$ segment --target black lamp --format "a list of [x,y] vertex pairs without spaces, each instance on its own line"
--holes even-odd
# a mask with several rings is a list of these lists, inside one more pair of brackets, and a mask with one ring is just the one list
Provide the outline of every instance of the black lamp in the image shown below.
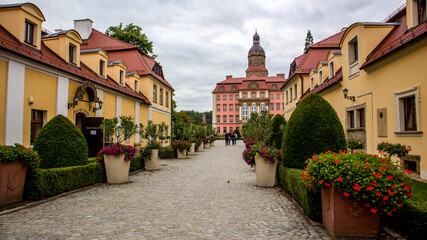
[[348,89],[346,88],[342,90],[344,91],[343,92],[344,98],[347,98],[353,101],[354,103],[355,101],[355,96],[348,96]]
[[73,103],[68,103],[68,108],[74,107],[73,108],[77,105],[80,100],[78,96],[74,96],[73,99]]
[[103,102],[101,101],[98,102],[99,108],[100,109],[102,109],[102,106]]

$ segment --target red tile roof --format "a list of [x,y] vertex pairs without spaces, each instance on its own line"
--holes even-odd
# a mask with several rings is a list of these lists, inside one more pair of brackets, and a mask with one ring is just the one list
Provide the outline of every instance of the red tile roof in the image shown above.
[[396,14],[398,15],[400,12],[400,18],[394,19],[390,19],[399,22],[400,20],[400,25],[394,27],[394,28],[383,40],[368,56],[366,61],[361,67],[362,69],[385,56],[401,48],[410,44],[415,40],[425,36],[427,32],[427,22],[425,21],[419,25],[411,29],[407,30],[406,13],[406,7]]
[[95,29],[93,29],[91,34],[87,40],[85,40],[81,47],[82,50],[102,48],[106,50],[109,56],[109,61],[121,60],[125,61],[128,67],[127,72],[137,72],[141,75],[151,75],[170,88],[174,91],[174,89],[168,81],[154,72],[153,68],[156,62],[141,51],[137,46],[129,44],[108,36],[105,34]]
[[119,88],[109,83],[104,79],[101,78],[84,64],[81,61],[81,67],[79,68],[70,64],[66,62],[51,50],[42,42],[40,51],[37,50],[20,43],[16,38],[0,25],[0,48],[33,60],[49,66],[69,73],[104,86],[117,90],[123,93],[137,98],[141,100],[146,104],[151,104],[150,102],[144,95],[135,93],[132,89],[128,88]]
[[320,86],[318,85],[315,86],[311,92],[310,89],[310,88],[302,95],[299,101],[303,100],[306,97],[312,93],[317,93],[321,92],[326,89],[336,84],[340,81],[342,81],[342,68],[339,68],[332,79],[329,78],[324,81]]
[[[259,85],[259,89],[268,89],[269,91],[281,91],[280,89],[284,83],[285,83],[286,79],[282,77],[273,76],[269,77],[262,77],[254,76],[254,75],[247,78],[244,77],[240,78],[229,78],[225,80],[218,83],[212,93],[238,92],[240,90],[249,90],[249,84],[253,81],[254,81]],[[272,87],[273,83],[277,85],[277,89],[273,90]],[[220,86],[224,86],[224,91],[219,91]],[[236,90],[234,91],[232,90],[232,86],[236,86]]]
[[316,43],[310,46],[310,48],[314,49],[315,48],[335,48],[338,46],[339,46],[341,40],[345,32],[346,27],[345,29],[344,27],[341,31],[331,36]]
[[246,69],[246,72],[257,71],[267,71],[267,68],[266,70],[265,66],[256,67],[250,66]]

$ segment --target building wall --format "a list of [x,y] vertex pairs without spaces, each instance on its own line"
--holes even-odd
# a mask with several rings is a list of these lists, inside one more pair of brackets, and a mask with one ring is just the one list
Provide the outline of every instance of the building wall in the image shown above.
[[8,63],[5,61],[0,60],[0,145],[4,144],[5,131],[5,127],[6,101],[7,78],[8,72]]
[[105,91],[104,90],[103,97],[103,102],[105,106],[103,108],[103,117],[107,119],[110,119],[116,117],[116,96],[112,94]]
[[[30,69],[26,68],[25,71],[24,103],[23,110],[23,140],[22,144],[26,146],[30,145],[31,116],[31,110],[41,110],[46,111],[45,117],[47,122],[56,115],[56,101],[57,79],[56,77],[43,73]],[[34,98],[34,103],[31,105],[28,104],[28,98],[30,97]]]

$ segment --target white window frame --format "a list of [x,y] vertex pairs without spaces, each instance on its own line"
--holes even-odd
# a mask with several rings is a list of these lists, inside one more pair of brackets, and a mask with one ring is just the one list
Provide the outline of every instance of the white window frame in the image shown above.
[[[348,60],[349,68],[348,66],[349,72],[348,70],[349,77],[351,77],[357,75],[359,72],[359,63],[360,55],[359,46],[360,44],[358,40],[358,35],[356,34],[355,36],[350,39],[347,43],[347,48]],[[358,54],[357,60],[356,60],[353,62],[351,62],[351,58],[352,59],[354,55],[352,52],[354,52],[354,42],[357,41],[357,56]]]
[[318,77],[319,81],[318,79],[318,84],[319,86],[323,84],[323,72],[324,71],[320,70],[318,72]]
[[217,95],[217,101],[220,101],[220,95]]
[[264,111],[265,109],[265,103],[261,103],[260,106],[260,111]]
[[244,121],[248,120],[248,107],[246,103],[244,103],[242,107],[242,120]]
[[395,125],[396,133],[410,133],[414,131],[405,131],[404,112],[404,106],[403,99],[409,97],[414,96],[415,98],[415,102],[416,118],[417,128],[416,132],[420,131],[419,105],[419,86],[417,86],[410,89],[404,91],[398,92],[394,94],[395,112],[395,120],[396,118]]
[[251,108],[251,113],[253,113],[257,112],[257,108],[255,103],[252,103]]

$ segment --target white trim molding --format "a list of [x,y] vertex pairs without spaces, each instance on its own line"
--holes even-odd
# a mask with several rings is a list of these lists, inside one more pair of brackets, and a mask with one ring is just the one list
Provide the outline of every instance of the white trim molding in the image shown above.
[[[134,116],[135,123],[138,127],[139,130],[139,126],[140,110],[140,103],[138,102],[136,102],[134,103],[135,107],[135,118]],[[139,143],[140,141],[140,137],[139,133],[136,133],[135,136],[135,143]]]
[[404,113],[404,108],[403,99],[407,97],[414,96],[415,98],[415,106],[416,116],[417,130],[415,131],[420,131],[419,107],[419,88],[420,87],[416,86],[412,88],[404,91],[394,93],[395,113],[395,120],[396,118],[395,126],[396,132],[401,133],[405,132]]
[[57,92],[56,111],[56,115],[60,114],[66,117],[68,116],[68,97],[69,83],[69,79],[62,76],[58,76],[57,79]]
[[116,117],[120,117],[122,114],[122,98],[121,96],[117,96],[116,94]]
[[9,60],[8,67],[7,84],[6,97],[5,132],[4,141],[5,145],[12,145],[15,143],[23,144],[23,131],[24,97],[25,75],[25,65],[17,62],[13,60]]

